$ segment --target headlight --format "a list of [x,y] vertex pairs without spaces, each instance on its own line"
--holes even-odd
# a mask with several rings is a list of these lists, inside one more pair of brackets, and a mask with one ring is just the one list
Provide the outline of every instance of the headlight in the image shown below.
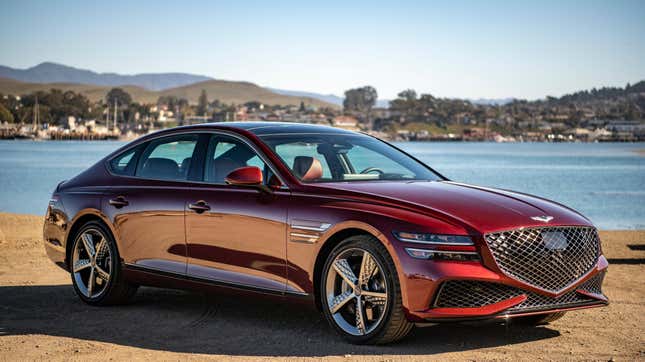
[[421,233],[401,232],[394,232],[395,237],[399,240],[406,243],[411,243],[424,244],[425,248],[404,248],[409,256],[418,259],[451,260],[466,261],[479,260],[479,255],[471,237],[463,235],[450,235]]
[[469,246],[473,246],[474,244],[472,240],[469,236],[457,235],[426,234],[424,233],[396,232],[393,233],[398,240],[405,242],[440,245],[450,245]]

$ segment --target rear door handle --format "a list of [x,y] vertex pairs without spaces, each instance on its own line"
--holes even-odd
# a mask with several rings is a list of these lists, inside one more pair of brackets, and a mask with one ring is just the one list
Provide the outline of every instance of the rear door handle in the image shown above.
[[118,197],[108,200],[109,204],[117,208],[121,208],[130,204],[129,203],[123,196],[118,196]]
[[194,203],[189,203],[188,208],[196,212],[197,213],[202,213],[211,209],[209,205],[208,205],[205,201],[201,200]]

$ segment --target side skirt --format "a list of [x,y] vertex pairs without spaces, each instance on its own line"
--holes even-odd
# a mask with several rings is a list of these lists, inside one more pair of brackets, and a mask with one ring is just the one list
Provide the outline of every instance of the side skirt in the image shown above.
[[201,292],[221,292],[239,294],[260,294],[264,296],[287,298],[303,302],[309,302],[313,303],[313,297],[309,294],[269,289],[246,285],[195,277],[131,264],[122,264],[124,275],[128,281],[142,285],[164,288],[190,290]]

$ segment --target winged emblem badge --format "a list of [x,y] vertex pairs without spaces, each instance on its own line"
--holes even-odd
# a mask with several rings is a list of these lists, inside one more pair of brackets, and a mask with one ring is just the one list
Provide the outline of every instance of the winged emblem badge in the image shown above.
[[542,222],[547,223],[552,220],[554,219],[554,217],[545,215],[541,216],[534,216],[530,218],[533,220]]

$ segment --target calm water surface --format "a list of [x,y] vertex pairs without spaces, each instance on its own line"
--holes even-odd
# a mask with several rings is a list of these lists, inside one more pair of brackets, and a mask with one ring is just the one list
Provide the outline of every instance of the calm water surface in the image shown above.
[[[577,209],[589,217],[602,229],[645,229],[645,143],[629,144],[556,144],[532,143],[503,144],[489,143],[429,143],[408,142],[396,144],[414,155],[451,180],[520,191],[552,199]],[[0,211],[37,214],[43,214],[53,188],[59,181],[70,178],[123,144],[119,142],[66,142],[0,141]]]

